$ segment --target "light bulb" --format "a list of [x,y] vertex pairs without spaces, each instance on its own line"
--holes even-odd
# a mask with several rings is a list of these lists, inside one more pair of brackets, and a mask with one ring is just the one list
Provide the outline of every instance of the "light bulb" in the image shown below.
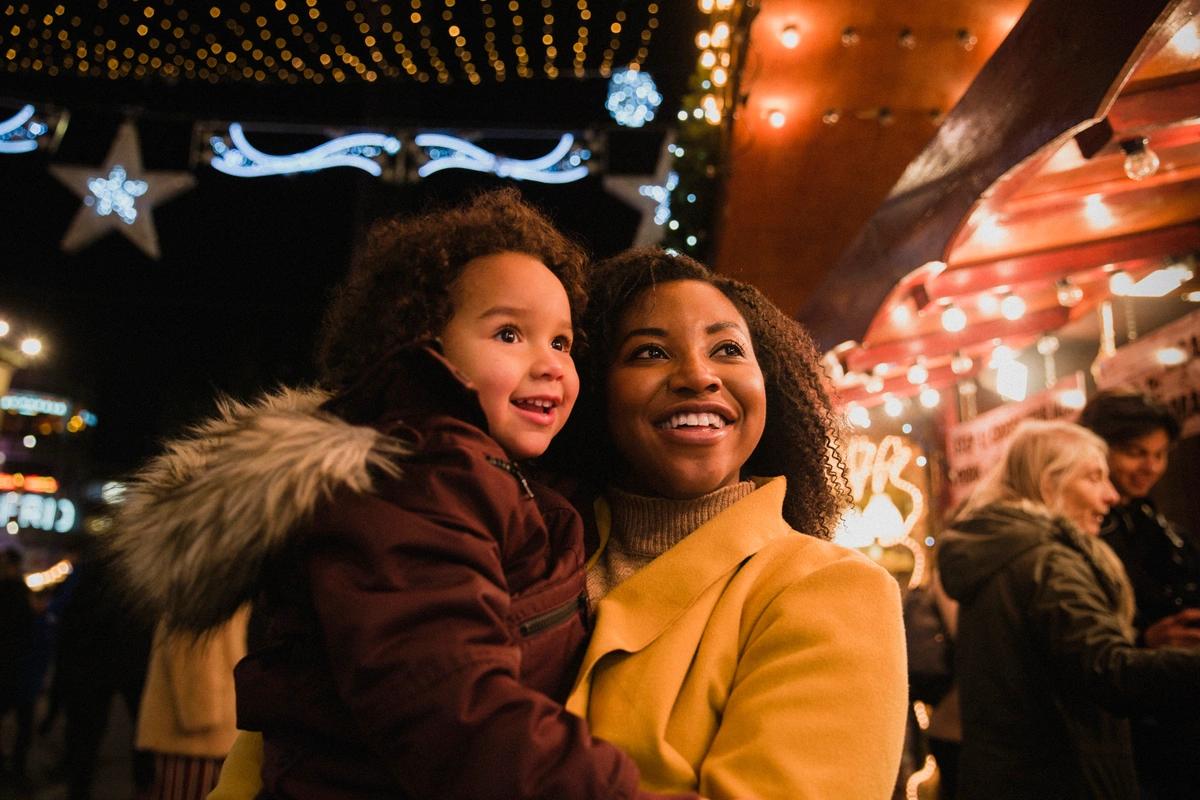
[[769,111],[767,116],[768,122],[772,127],[777,129],[781,128],[786,124],[787,120],[786,114],[783,111],[776,109]]
[[953,357],[951,361],[951,368],[953,373],[957,375],[961,375],[970,371],[974,365],[973,361],[969,356],[958,354]]
[[1176,366],[1184,363],[1189,359],[1187,354],[1181,347],[1172,346],[1158,349],[1155,353],[1155,358],[1162,366]]
[[846,415],[850,423],[860,428],[866,429],[871,426],[871,421],[868,409],[856,403],[852,403],[848,405]]
[[945,330],[952,333],[961,331],[966,327],[967,321],[966,313],[959,307],[952,304],[945,308],[941,315],[941,324]]
[[0,337],[6,336],[10,331],[10,325],[5,321],[0,319]]
[[1012,321],[1018,320],[1025,314],[1026,308],[1026,303],[1020,296],[1013,294],[1008,294],[1000,303],[1000,308],[1002,316],[1006,319]]
[[711,41],[711,37],[709,31],[703,30],[696,35],[696,44],[699,49],[704,50],[710,47]]
[[922,361],[918,361],[910,367],[907,372],[907,378],[910,383],[914,385],[924,384],[928,380],[929,374],[926,366]]
[[884,412],[890,417],[894,418],[899,416],[903,411],[903,404],[901,400],[893,395],[888,395],[885,399],[883,404]]
[[43,348],[42,342],[35,337],[26,337],[20,344],[21,351],[27,356],[35,356],[41,353]]
[[1123,140],[1119,143],[1125,155],[1123,166],[1125,174],[1132,180],[1139,181],[1151,176],[1159,170],[1160,160],[1158,156],[1148,145],[1149,140],[1145,137],[1137,137]]
[[1069,278],[1064,278],[1056,281],[1056,287],[1057,299],[1060,305],[1068,308],[1073,307],[1083,300],[1083,290],[1072,282]]
[[1045,335],[1038,340],[1036,345],[1038,353],[1044,356],[1053,354],[1057,352],[1059,348],[1059,340],[1055,337],[1051,335]]
[[793,49],[797,47],[801,38],[799,29],[794,25],[791,24],[784,27],[780,32],[779,36],[781,44],[788,49]]
[[940,401],[940,394],[937,389],[927,386],[922,389],[919,396],[919,399],[922,406],[930,409],[936,407]]
[[710,50],[704,50],[700,57],[700,65],[706,69],[711,69],[716,63],[716,56],[714,52]]

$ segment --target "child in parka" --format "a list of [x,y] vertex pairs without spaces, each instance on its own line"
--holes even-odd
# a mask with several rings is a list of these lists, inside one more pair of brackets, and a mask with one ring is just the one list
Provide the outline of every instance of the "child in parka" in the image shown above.
[[511,190],[487,194],[460,208],[378,225],[327,315],[321,353],[330,392],[282,392],[252,405],[224,404],[222,415],[169,446],[128,488],[114,549],[135,589],[176,628],[203,631],[218,625],[246,599],[254,599],[266,639],[236,669],[239,728],[263,732],[263,796],[367,798],[643,798],[633,762],[609,744],[591,738],[584,723],[562,708],[587,633],[580,517],[563,497],[529,479],[518,462],[540,455],[565,422],[579,391],[570,351],[582,300],[583,253]]

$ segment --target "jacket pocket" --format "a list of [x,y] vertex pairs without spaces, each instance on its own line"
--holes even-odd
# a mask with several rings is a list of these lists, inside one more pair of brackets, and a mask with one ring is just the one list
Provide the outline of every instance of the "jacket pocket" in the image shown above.
[[530,637],[561,624],[586,607],[586,594],[581,594],[554,608],[536,615],[519,624],[518,630],[522,637]]

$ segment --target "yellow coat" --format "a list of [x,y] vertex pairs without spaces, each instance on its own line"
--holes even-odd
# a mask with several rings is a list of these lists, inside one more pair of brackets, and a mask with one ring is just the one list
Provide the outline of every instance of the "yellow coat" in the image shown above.
[[568,709],[586,718],[594,735],[617,744],[639,764],[644,788],[665,792],[697,791],[704,797],[857,800],[890,798],[899,768],[907,707],[907,673],[898,584],[888,573],[857,552],[792,531],[781,515],[786,481],[776,477],[722,513],[615,588],[598,605],[594,631]]
[[[597,607],[596,626],[567,709],[587,719],[594,734],[622,747],[640,766],[644,788],[661,791],[695,791],[714,800],[729,798],[866,800],[890,798],[899,767],[907,706],[907,676],[898,584],[889,574],[859,553],[790,530],[781,513],[786,481],[776,477],[722,513],[615,588]],[[257,794],[262,738],[243,734],[226,762],[220,784],[209,800],[247,800]]]
[[168,634],[161,623],[157,629],[149,663],[148,675],[141,699],[137,724],[136,742],[137,748],[162,753],[213,758],[224,758],[237,736],[233,666],[246,654],[246,635],[249,609],[246,605],[225,624],[211,633],[198,636],[187,634]]

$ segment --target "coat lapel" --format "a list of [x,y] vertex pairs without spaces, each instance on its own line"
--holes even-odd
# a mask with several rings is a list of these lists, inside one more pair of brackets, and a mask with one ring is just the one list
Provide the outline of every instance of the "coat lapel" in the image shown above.
[[[582,716],[586,713],[587,694],[595,666],[606,654],[614,652],[636,652],[648,646],[689,609],[706,589],[729,574],[771,540],[793,533],[780,514],[786,487],[786,479],[779,477],[759,482],[758,489],[687,536],[664,555],[657,558],[620,584],[601,600],[596,609],[596,623],[575,688],[568,702],[568,709]],[[607,508],[597,508],[601,542],[607,543],[610,518]],[[754,524],[747,527],[746,520],[754,520]]]

